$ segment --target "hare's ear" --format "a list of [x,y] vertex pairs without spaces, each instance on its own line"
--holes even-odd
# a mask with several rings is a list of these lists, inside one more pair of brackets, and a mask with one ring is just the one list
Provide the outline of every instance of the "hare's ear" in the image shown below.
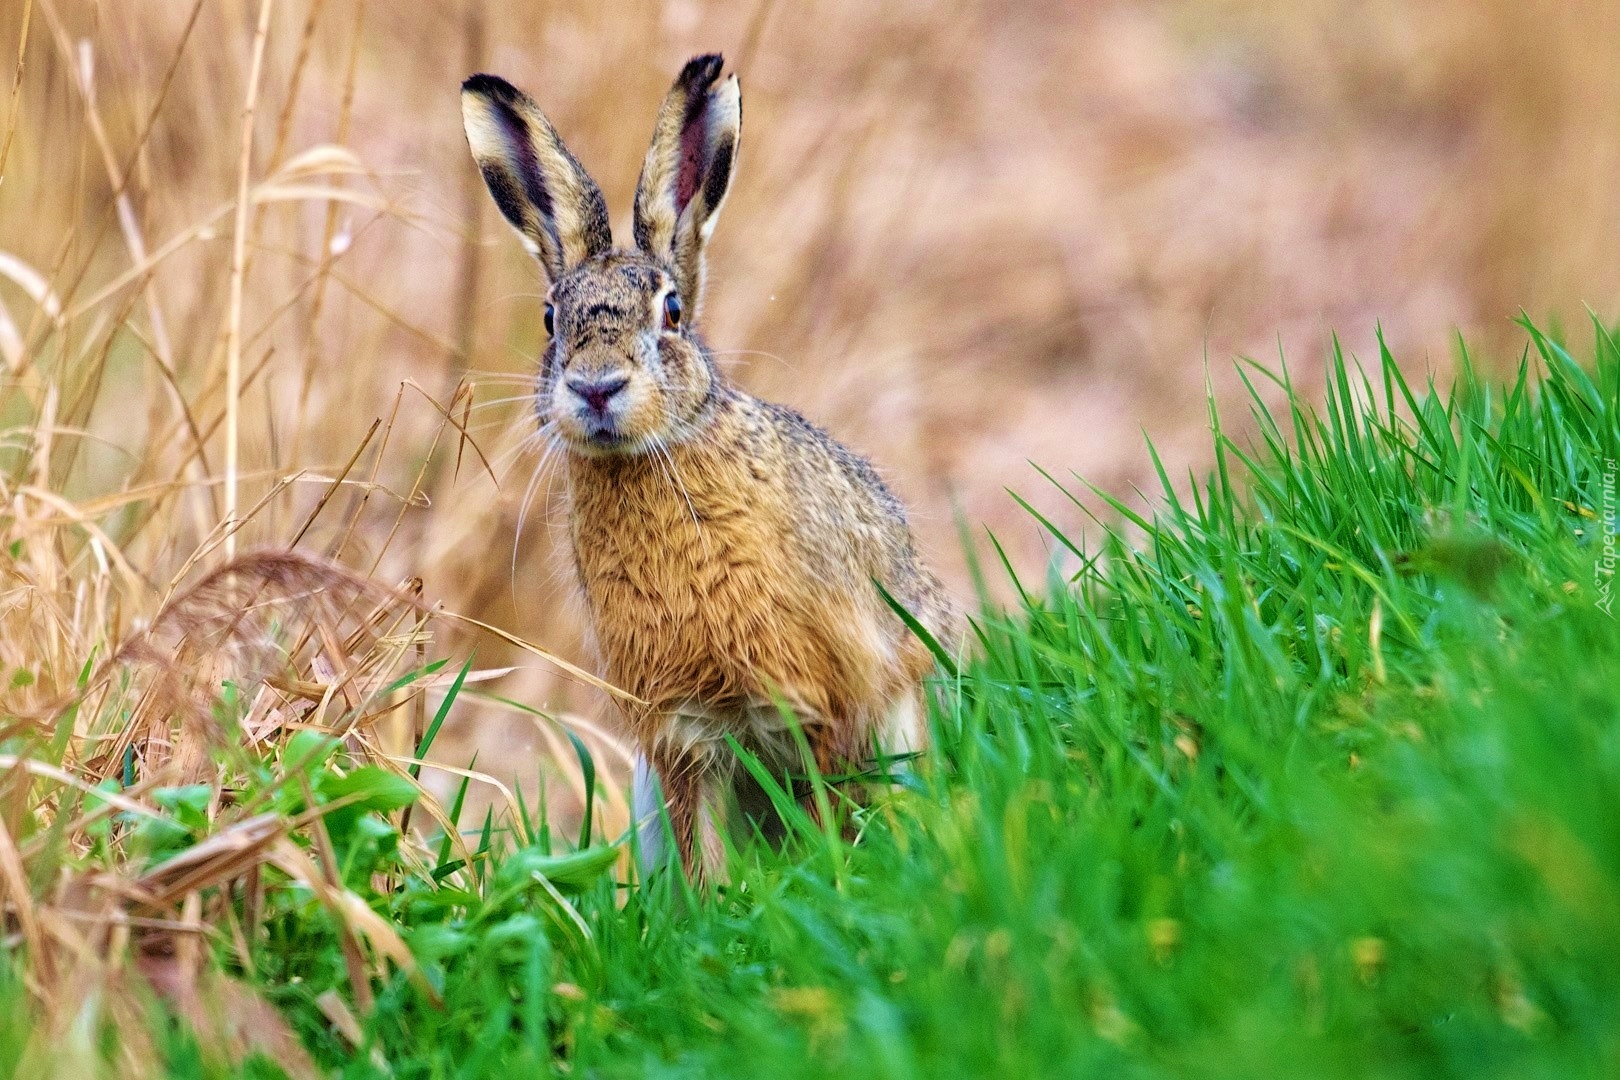
[[665,261],[675,270],[678,290],[689,309],[695,311],[701,299],[704,248],[729,188],[739,143],[741,119],[740,87],[735,75],[716,85],[724,60],[718,54],[695,57],[686,64],[661,106],[653,138],[642,169],[636,194],[633,220],[636,245],[646,254]]
[[602,193],[561,140],[552,124],[529,97],[499,77],[478,73],[465,81],[462,88],[462,112],[469,146],[494,201],[530,251],[554,281],[586,259],[612,248],[608,214]]

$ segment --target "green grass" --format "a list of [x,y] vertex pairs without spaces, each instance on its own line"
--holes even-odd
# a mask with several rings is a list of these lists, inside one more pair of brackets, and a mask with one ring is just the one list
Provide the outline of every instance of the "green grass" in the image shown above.
[[[358,1053],[335,1035],[314,1001],[326,989],[350,994],[335,929],[315,903],[284,900],[257,946],[258,979],[324,1065],[346,1076],[471,1077],[495,1075],[820,1077],[1059,1076],[1616,1076],[1620,1067],[1620,624],[1599,607],[1605,512],[1613,515],[1620,440],[1620,350],[1600,325],[1585,367],[1527,323],[1533,351],[1505,387],[1464,371],[1450,390],[1410,386],[1387,354],[1368,372],[1336,355],[1319,410],[1294,395],[1274,414],[1256,405],[1257,438],[1230,439],[1212,413],[1217,467],[1192,489],[1166,481],[1151,521],[1117,504],[1120,527],[1095,551],[1058,536],[1082,568],[1073,578],[1021,583],[1022,606],[976,619],[973,654],[939,688],[935,749],[904,788],[857,816],[857,842],[805,828],[784,854],[757,845],[739,854],[733,887],[697,900],[667,880],[631,888],[537,821],[512,830],[475,822],[476,887],[449,888],[397,866],[384,818],[358,807],[332,827],[352,885],[396,921],[439,998],[402,975],[381,986]],[[181,1031],[162,1042],[176,1073],[207,1072]],[[368,889],[376,870],[404,881],[392,895]],[[0,1020],[0,1055],[20,1034]]]

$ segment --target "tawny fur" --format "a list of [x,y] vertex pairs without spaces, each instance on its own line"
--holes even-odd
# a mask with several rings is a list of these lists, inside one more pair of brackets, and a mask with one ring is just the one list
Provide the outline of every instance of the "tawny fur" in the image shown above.
[[723,834],[760,803],[724,741],[731,735],[779,774],[800,764],[781,706],[795,714],[822,773],[837,775],[864,769],[875,753],[921,749],[922,682],[932,666],[931,652],[884,602],[879,584],[942,640],[949,640],[953,611],[938,581],[918,557],[903,509],[868,463],[790,409],[752,398],[727,382],[692,323],[701,299],[704,246],[728,190],[740,135],[741,105],[736,76],[719,83],[720,57],[708,55],[689,62],[663,103],[635,200],[635,251],[612,249],[601,194],[530,99],[499,79],[477,75],[463,87],[469,143],[498,205],[552,277],[547,312],[550,334],[536,391],[536,415],[565,447],[573,560],[607,678],[646,703],[628,714],[630,730],[661,785],[677,852],[697,877],[717,871]]
[[906,523],[868,466],[791,412],[729,389],[702,438],[671,447],[667,462],[651,455],[571,458],[568,468],[574,556],[609,679],[654,706],[635,719],[636,734],[649,744],[659,739],[662,714],[686,705],[738,709],[784,699],[810,727],[825,728],[848,756],[870,749],[879,724],[900,696],[914,691],[933,663],[930,653],[883,602],[874,581],[935,624],[942,605],[938,583],[918,562]]

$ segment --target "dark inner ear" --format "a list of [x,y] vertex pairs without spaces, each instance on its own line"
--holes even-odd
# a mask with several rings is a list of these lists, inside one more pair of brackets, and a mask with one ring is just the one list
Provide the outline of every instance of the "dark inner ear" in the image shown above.
[[724,196],[729,183],[729,178],[733,163],[735,140],[728,134],[715,149],[712,162],[704,179],[704,195],[707,206],[712,209],[718,206]]
[[[548,221],[553,215],[553,201],[543,181],[538,161],[525,122],[504,100],[493,101],[502,136],[517,165],[518,178],[530,203]],[[516,214],[506,213],[509,219],[520,225],[523,219],[520,211]],[[503,213],[508,209],[502,205]]]
[[688,103],[680,137],[680,160],[675,193],[675,211],[677,218],[682,214],[696,192],[703,177],[705,152],[708,140],[708,94],[695,95]]

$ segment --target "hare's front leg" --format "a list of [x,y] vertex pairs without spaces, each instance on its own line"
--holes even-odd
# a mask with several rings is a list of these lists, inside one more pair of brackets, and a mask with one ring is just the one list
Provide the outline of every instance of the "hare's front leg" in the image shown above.
[[679,856],[682,868],[693,882],[718,879],[726,868],[722,823],[724,777],[707,755],[656,749],[637,756],[633,781],[632,798],[642,873],[648,877],[667,862],[671,846]]
[[638,752],[635,757],[631,791],[632,819],[638,864],[643,881],[647,879],[662,866],[670,851],[668,832],[664,818],[664,799],[658,776],[645,752]]

